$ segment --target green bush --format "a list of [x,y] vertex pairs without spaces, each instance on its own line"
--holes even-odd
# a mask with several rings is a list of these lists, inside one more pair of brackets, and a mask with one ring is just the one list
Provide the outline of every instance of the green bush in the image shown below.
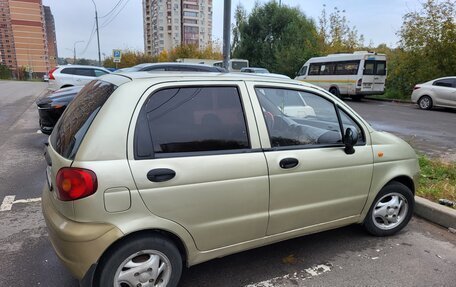
[[11,79],[12,74],[11,71],[7,66],[0,64],[0,79]]

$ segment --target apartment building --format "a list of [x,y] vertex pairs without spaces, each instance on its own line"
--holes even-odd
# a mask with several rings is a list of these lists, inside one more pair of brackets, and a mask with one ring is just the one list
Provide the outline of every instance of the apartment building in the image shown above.
[[169,50],[181,44],[191,44],[196,45],[201,49],[211,43],[212,27],[212,0],[143,0],[144,34],[145,52],[152,55],[157,55],[165,50]]
[[[45,20],[45,14],[41,0],[0,0],[0,55],[2,63],[6,65],[13,70],[23,67],[28,71],[40,74],[46,73],[50,69],[50,65]],[[51,30],[55,31],[55,28]]]
[[50,66],[52,68],[56,66],[57,66],[58,59],[57,44],[56,37],[55,24],[54,17],[49,6],[43,6],[44,11],[45,27],[47,44],[48,50],[48,54]]

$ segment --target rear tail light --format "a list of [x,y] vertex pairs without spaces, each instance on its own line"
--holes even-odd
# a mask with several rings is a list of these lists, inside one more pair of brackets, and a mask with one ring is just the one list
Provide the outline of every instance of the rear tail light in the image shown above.
[[357,82],[357,86],[362,86],[362,79],[360,78]]
[[416,90],[422,87],[419,87],[421,86],[415,85],[413,89],[414,90]]
[[51,69],[48,74],[49,79],[51,80],[55,80],[54,75],[53,77],[53,72],[58,69],[56,68],[58,67]]
[[96,174],[92,171],[87,169],[75,168],[63,168],[58,171],[56,179],[57,189],[57,195],[60,200],[65,201],[70,201],[80,199],[91,195],[95,193],[97,189],[97,179]]

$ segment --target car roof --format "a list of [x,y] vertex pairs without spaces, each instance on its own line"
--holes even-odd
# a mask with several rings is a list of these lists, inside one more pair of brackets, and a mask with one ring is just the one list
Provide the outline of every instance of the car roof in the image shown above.
[[107,70],[106,68],[98,66],[84,65],[61,65],[57,67],[60,68],[87,68],[100,69]]
[[[152,71],[148,72],[131,72],[125,73],[121,72],[103,76],[103,79],[110,81],[117,85],[130,81],[141,80],[155,80],[156,82],[189,80],[206,81],[226,80],[231,81],[244,81],[246,80],[251,81],[277,83],[285,83],[315,88],[320,90],[320,88],[311,84],[287,78],[266,76],[262,74],[246,73],[236,73],[214,72],[157,72]],[[124,79],[116,79],[116,77],[121,77]]]

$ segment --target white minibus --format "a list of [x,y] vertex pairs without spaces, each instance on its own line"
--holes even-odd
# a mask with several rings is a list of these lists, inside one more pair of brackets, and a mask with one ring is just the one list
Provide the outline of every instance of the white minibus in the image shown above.
[[383,94],[385,90],[386,74],[386,55],[364,51],[358,51],[353,53],[333,54],[323,57],[315,57],[310,59],[302,66],[295,79],[313,84],[319,86],[335,95],[340,97],[349,96],[355,99],[360,99],[366,95],[376,95]]

